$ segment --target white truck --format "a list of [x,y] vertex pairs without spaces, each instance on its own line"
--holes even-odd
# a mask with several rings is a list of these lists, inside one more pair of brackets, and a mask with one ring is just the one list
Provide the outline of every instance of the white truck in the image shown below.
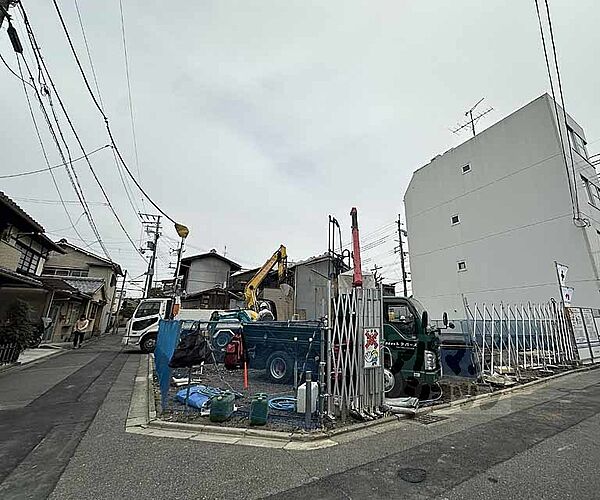
[[[154,299],[145,299],[141,301],[134,312],[133,316],[128,322],[124,336],[122,338],[122,345],[139,347],[143,353],[148,353],[153,352],[155,348],[159,325],[159,320],[164,319],[167,313],[171,308],[172,299],[160,298]],[[180,309],[175,319],[183,320],[187,323],[189,321],[189,325],[183,325],[191,329],[194,325],[193,322],[208,322],[211,316],[215,310],[209,309]]]

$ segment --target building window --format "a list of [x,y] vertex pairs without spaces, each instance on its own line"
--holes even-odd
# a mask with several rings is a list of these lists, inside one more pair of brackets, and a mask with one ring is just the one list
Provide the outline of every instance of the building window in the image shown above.
[[57,276],[66,277],[70,276],[77,277],[88,277],[90,271],[86,269],[65,269],[57,268],[45,267],[43,271],[43,275]]
[[582,156],[587,159],[588,155],[586,146],[586,142],[576,133],[570,128],[568,128],[569,136],[571,145],[575,150],[578,153]]
[[582,174],[581,179],[583,181],[586,192],[587,193],[588,201],[591,205],[597,208],[600,208],[600,189],[596,185],[591,182],[585,177]]
[[452,225],[456,225],[460,223],[460,219],[459,215],[453,215],[451,218],[451,223]]
[[471,165],[469,164],[467,164],[462,166],[462,173],[465,174],[470,172],[471,170]]
[[457,264],[459,272],[464,271],[468,270],[467,269],[466,261],[459,261]]
[[30,248],[18,243],[17,246],[21,254],[18,264],[17,271],[24,273],[35,274],[37,270],[40,260],[41,256]]

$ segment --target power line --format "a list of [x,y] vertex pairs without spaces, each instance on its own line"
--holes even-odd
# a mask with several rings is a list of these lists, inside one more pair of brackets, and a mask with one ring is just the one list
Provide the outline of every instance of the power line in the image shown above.
[[37,45],[33,31],[21,3],[20,5],[26,26],[33,49],[42,65],[43,69],[58,100],[62,111],[67,121],[79,147],[84,155],[86,162],[110,209],[122,230],[131,244],[143,259],[143,256],[130,236],[113,206],[104,187],[100,181],[91,163],[80,138],[69,115],[45,63],[38,45]]
[[[567,117],[561,78],[555,42],[550,10],[548,0],[545,0],[547,14],[554,58],[558,85],[565,126],[565,128],[568,127],[567,122]],[[573,175],[575,202],[577,209],[577,218],[580,218],[580,214],[578,194],[576,186],[576,176],[571,142],[567,131],[567,141],[569,145],[569,153]]]
[[[88,205],[76,173],[74,169],[70,169],[65,164],[65,169],[67,172],[73,188],[83,208],[91,228],[106,257],[111,260],[110,255],[103,242]],[[64,164],[68,163],[65,157],[60,144],[48,115],[42,98],[39,91],[35,85],[35,80],[27,62],[23,54],[21,54],[24,63],[30,78],[34,86],[35,93],[41,108],[48,127]],[[30,43],[32,45],[33,51],[38,68],[38,81],[41,87],[49,98],[49,92],[47,88],[36,49],[37,44],[34,39],[21,4],[20,5]],[[58,119],[56,125],[62,138],[63,136]],[[17,61],[20,73],[22,75],[20,60],[17,55]],[[70,223],[72,221],[69,214]],[[69,161],[71,159],[69,154]]]
[[[569,168],[565,147],[565,141],[564,141],[556,97],[555,89],[551,70],[546,42],[538,0],[534,0],[539,25],[547,72],[551,89],[558,129],[562,156],[564,160],[568,183],[573,214],[573,219],[579,218],[579,212],[576,182],[576,177],[573,164],[573,180],[571,183],[571,175]],[[558,63],[556,59],[556,51],[554,49],[555,62],[558,71]],[[565,128],[567,125],[565,113]],[[552,42],[554,47],[554,41],[552,35]],[[564,100],[563,102],[563,112],[564,110]],[[548,19],[550,20],[548,10]],[[559,83],[560,86],[560,78]],[[562,88],[561,93],[562,96]]]
[[[66,206],[59,187],[53,172],[50,166],[49,161],[37,122],[33,110],[23,75],[22,69],[19,58],[17,53],[17,61],[20,77],[23,83],[23,88],[26,98],[27,103],[38,140],[42,150],[43,155],[54,184],[56,190],[64,210],[71,226],[79,238],[82,238],[73,221],[71,215]],[[66,164],[62,151],[54,133],[42,100],[36,87],[32,85],[39,102],[43,115],[54,139],[64,164]],[[82,204],[84,211],[87,215],[86,207]]]
[[9,71],[11,73],[18,79],[25,84],[33,88],[32,84],[28,82],[19,76],[10,66],[6,61],[2,55],[1,53],[0,56],[0,60],[5,66]]
[[130,78],[129,61],[126,39],[123,6],[122,0],[119,0],[119,5],[122,37],[124,56],[125,69],[128,93],[128,99],[133,142],[135,159],[138,178],[141,182],[141,175],[139,163],[139,159],[134,116],[132,95]]
[[[75,200],[58,200],[46,199],[23,197],[18,197],[12,196],[13,199],[17,201],[22,201],[41,204],[57,204],[61,203],[70,204],[80,204],[80,202]],[[96,205],[107,206],[106,202],[86,202],[90,205]]]
[[92,74],[100,103],[104,106],[102,99],[97,77],[90,50],[81,15],[77,0],[74,0],[75,7],[85,46],[89,61]]
[[[97,75],[93,61],[90,48],[81,14],[77,0],[74,0],[75,7],[85,46],[94,82],[100,103],[103,108],[104,106],[98,81]],[[126,196],[137,218],[139,219],[138,213],[140,212],[139,208],[133,202],[120,166],[115,153],[113,149],[113,156],[119,175],[119,177],[124,188]]]
[[[153,206],[160,213],[176,225],[178,223],[164,211],[146,192],[137,180],[127,165],[119,149],[118,148],[110,127],[108,118],[93,92],[73,43],[59,6],[56,0],[52,0],[72,53],[76,62],[83,79],[86,87],[95,105],[101,114],[104,120],[106,129],[114,149],[121,163],[129,176],[140,191]],[[22,11],[23,9],[22,4],[19,4]]]
[[[54,170],[69,164],[69,162],[65,162],[67,163],[63,163],[45,168],[13,174],[0,175],[0,179],[21,177]],[[111,145],[105,145],[94,150],[86,154],[90,156],[106,148],[111,148]],[[70,163],[74,163],[85,158],[85,156],[83,155],[71,160]],[[30,85],[34,89],[36,88]]]

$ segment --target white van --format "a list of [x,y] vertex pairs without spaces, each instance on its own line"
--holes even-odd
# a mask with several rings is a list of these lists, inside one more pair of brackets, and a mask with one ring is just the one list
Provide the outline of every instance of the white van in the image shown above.
[[[167,313],[171,308],[172,299],[160,298],[154,299],[145,299],[140,302],[135,311],[126,328],[126,332],[122,338],[122,345],[139,347],[143,352],[148,353],[153,352],[155,348],[159,325],[159,320],[165,318]],[[190,321],[197,321],[208,322],[212,314],[216,310],[208,309],[180,309],[175,319]]]

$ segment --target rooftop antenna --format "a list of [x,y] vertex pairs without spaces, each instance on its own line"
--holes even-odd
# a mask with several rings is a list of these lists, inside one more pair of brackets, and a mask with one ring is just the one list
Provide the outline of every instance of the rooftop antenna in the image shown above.
[[474,109],[486,98],[481,98],[475,105],[465,112],[465,116],[469,117],[467,121],[456,128],[450,130],[456,134],[460,133],[467,128],[471,128],[474,137],[476,135],[475,124],[479,119],[493,110],[494,108],[490,107],[480,112],[474,116],[473,113]]

